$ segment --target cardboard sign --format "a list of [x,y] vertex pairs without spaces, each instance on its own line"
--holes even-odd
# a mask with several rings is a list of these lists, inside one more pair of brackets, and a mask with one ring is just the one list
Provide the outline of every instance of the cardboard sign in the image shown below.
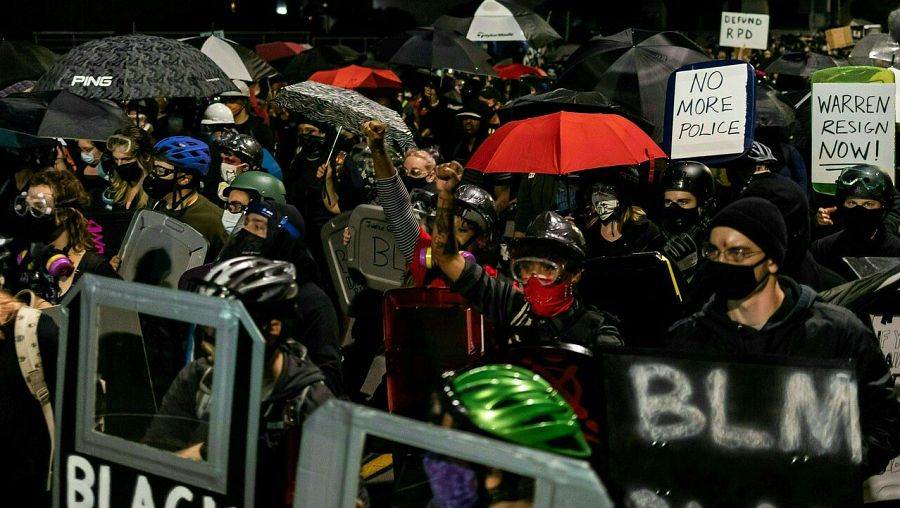
[[753,140],[755,100],[755,82],[752,65],[734,60],[687,65],[677,70],[669,77],[667,98],[664,149],[674,159],[695,159],[726,156],[737,157],[748,149]]
[[852,46],[854,45],[854,41],[850,26],[845,26],[826,30],[825,29],[826,42],[829,49],[838,49]]
[[727,505],[734,507],[783,506],[851,507],[859,503],[861,480],[857,471],[863,457],[855,372],[850,362],[795,359],[797,364],[774,364],[765,359],[718,359],[644,351],[609,350],[601,358],[606,405],[609,480],[624,493],[626,504],[636,506],[706,507]]
[[833,194],[835,181],[840,170],[851,165],[865,163],[877,166],[887,174],[893,177],[895,147],[894,124],[896,120],[896,92],[893,73],[886,69],[868,66],[847,66],[819,70],[811,75],[812,88],[810,106],[812,110],[811,137],[812,184],[817,192]]
[[393,235],[384,216],[383,210],[380,206],[368,205],[359,205],[351,213],[349,224],[352,234],[351,241],[347,248],[347,267],[356,270],[364,276],[369,287],[378,290],[387,290],[401,287],[408,270],[406,262],[402,254],[396,246]]
[[343,241],[344,228],[348,226],[350,219],[350,212],[346,212],[339,215],[324,225],[321,231],[321,240],[323,244],[329,273],[332,279],[333,284],[338,293],[341,310],[344,316],[350,315],[350,308],[354,298],[367,287],[361,279],[361,275],[350,272],[347,260],[347,247]]
[[768,46],[769,15],[722,11],[719,45],[726,47],[747,48],[765,50]]

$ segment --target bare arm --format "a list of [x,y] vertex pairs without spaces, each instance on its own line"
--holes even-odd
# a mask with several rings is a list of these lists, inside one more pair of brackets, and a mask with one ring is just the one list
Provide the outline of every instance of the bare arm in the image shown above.
[[463,167],[456,161],[450,163],[442,164],[436,168],[438,195],[437,213],[435,223],[436,231],[432,238],[432,258],[452,283],[457,281],[465,268],[465,260],[458,250],[455,234],[454,217],[454,192],[462,177]]

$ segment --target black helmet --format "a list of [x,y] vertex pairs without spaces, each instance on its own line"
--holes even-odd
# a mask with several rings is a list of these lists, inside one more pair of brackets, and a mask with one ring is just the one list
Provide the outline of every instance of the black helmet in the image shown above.
[[867,164],[850,166],[842,170],[836,181],[836,196],[838,204],[842,205],[848,197],[858,197],[879,200],[884,208],[888,208],[892,202],[893,192],[893,184],[890,178],[876,166]]
[[661,186],[663,190],[678,190],[688,192],[694,195],[699,205],[708,208],[707,203],[715,198],[715,187],[714,178],[710,170],[705,164],[694,161],[677,161],[668,165],[661,179]]
[[574,225],[555,212],[548,211],[538,214],[526,229],[525,237],[513,242],[513,258],[535,255],[534,249],[545,249],[557,252],[573,261],[580,263],[586,256],[586,241],[581,231]]
[[251,136],[231,131],[227,131],[222,137],[217,140],[217,145],[222,149],[230,151],[234,153],[243,161],[249,164],[251,169],[255,169],[261,166],[263,158],[263,149],[260,143]]
[[498,220],[496,208],[493,198],[488,192],[474,185],[462,185],[457,188],[455,195],[457,203],[457,214],[464,219],[472,222],[478,225],[482,233],[488,238],[492,237],[493,230]]

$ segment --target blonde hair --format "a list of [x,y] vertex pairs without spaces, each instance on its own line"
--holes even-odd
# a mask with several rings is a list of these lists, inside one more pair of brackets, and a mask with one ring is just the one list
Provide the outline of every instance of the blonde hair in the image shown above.
[[[3,290],[0,290],[0,326],[4,325],[11,321],[15,316],[18,309],[24,306],[24,304],[8,293]],[[0,340],[5,339],[6,338],[0,330]]]
[[[110,175],[110,181],[109,186],[112,190],[112,197],[114,203],[124,204],[129,187],[128,183],[126,181],[119,177],[115,170],[113,170]],[[146,208],[149,202],[149,197],[140,184],[138,192],[136,196],[136,203],[133,204],[132,208],[138,210]]]

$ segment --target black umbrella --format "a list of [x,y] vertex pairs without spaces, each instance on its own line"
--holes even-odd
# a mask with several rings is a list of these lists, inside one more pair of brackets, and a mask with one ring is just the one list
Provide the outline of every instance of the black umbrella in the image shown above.
[[756,127],[790,127],[796,122],[796,114],[793,107],[783,98],[781,93],[770,86],[765,84],[758,84],[756,91],[755,105],[756,113]]
[[17,41],[1,40],[0,45],[0,88],[4,88],[14,83],[25,80],[34,80],[40,77],[52,67],[56,60],[56,55],[49,49],[27,41]]
[[544,19],[529,9],[509,0],[483,0],[475,9],[472,17],[464,17],[442,16],[435,21],[434,27],[458,32],[470,40],[478,42],[506,41],[515,40],[528,41],[537,47],[542,47],[562,38]]
[[210,97],[234,89],[233,83],[218,66],[198,49],[177,40],[145,35],[127,35],[94,40],[75,47],[38,81],[35,91],[66,90],[81,96],[100,99],[126,100],[157,97]]
[[576,91],[560,88],[543,94],[527,95],[514,99],[502,107],[497,113],[501,121],[505,123],[562,111],[588,113],[609,113],[618,114],[627,118],[637,125],[648,134],[652,134],[654,127],[650,122],[639,116],[625,110],[602,93],[594,91]]
[[295,56],[280,71],[290,83],[298,83],[307,80],[311,75],[320,70],[327,70],[340,68],[354,64],[360,64],[365,59],[365,55],[347,46],[341,45],[332,45],[328,46],[316,46]]
[[411,31],[412,35],[391,58],[389,63],[434,70],[439,69],[451,69],[480,75],[496,76],[490,56],[476,44],[455,32],[450,32],[437,28],[424,28]]
[[89,139],[97,141],[104,141],[117,129],[131,124],[129,119],[121,108],[109,102],[81,97],[66,91],[52,91],[18,94],[0,99],[0,129],[45,138]]
[[868,35],[857,42],[850,54],[848,60],[851,65],[889,67],[894,64],[900,49],[900,45],[888,34],[877,33]]
[[559,86],[577,90],[594,90],[603,92],[610,99],[628,110],[649,120],[655,127],[653,138],[659,142],[663,136],[667,85],[670,74],[681,66],[710,60],[699,46],[685,36],[677,32],[657,32],[629,29],[611,36],[592,39],[572,55],[558,82]]
[[821,69],[840,66],[833,57],[816,53],[789,52],[772,61],[764,70],[768,74],[779,74],[803,77],[808,77],[816,71]]

